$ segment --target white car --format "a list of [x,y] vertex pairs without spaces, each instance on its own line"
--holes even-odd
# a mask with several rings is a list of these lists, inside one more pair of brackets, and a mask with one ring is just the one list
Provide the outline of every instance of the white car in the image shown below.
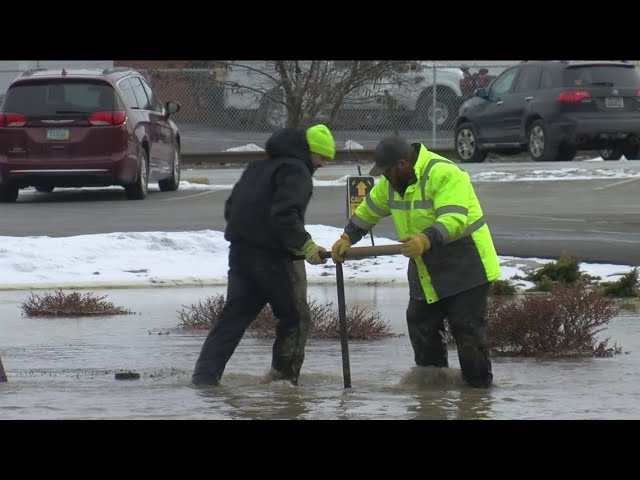
[[[437,128],[443,128],[452,124],[462,103],[461,81],[464,77],[462,70],[444,65],[439,65],[427,61],[419,63],[402,74],[406,81],[381,79],[354,92],[345,99],[342,110],[377,110],[384,114],[389,101],[397,108],[405,112],[417,128],[431,128],[434,121]],[[225,73],[223,81],[228,85],[224,90],[224,108],[235,110],[254,110],[267,125],[277,127],[286,125],[286,112],[283,104],[272,100],[262,93],[269,92],[272,97],[278,97],[276,78],[278,77],[274,62],[268,61],[252,62],[232,65]],[[239,88],[231,88],[228,84],[236,84]]]

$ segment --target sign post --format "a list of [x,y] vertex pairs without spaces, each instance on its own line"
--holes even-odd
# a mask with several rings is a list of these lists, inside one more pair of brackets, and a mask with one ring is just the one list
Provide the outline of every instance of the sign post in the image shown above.
[[[347,200],[346,211],[347,221],[353,215],[358,207],[364,200],[366,196],[373,187],[375,183],[374,177],[368,175],[364,176],[347,176]],[[370,232],[372,245],[374,245],[373,234],[371,230]]]
[[1,358],[0,359],[0,383],[3,382],[7,382],[7,378]]

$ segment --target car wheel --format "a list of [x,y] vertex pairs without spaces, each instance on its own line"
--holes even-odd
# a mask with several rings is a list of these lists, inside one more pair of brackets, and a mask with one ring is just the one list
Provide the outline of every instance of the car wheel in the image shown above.
[[17,199],[19,191],[18,187],[14,185],[10,184],[0,185],[0,202],[10,203],[14,203]]
[[460,161],[464,163],[476,163],[483,162],[486,158],[487,152],[480,150],[479,146],[476,139],[475,130],[473,126],[470,122],[465,122],[458,126],[455,133],[455,147],[457,155]]
[[427,129],[432,129],[435,120],[436,129],[442,129],[450,125],[454,117],[454,109],[449,105],[450,95],[456,95],[452,92],[442,93],[438,92],[435,104],[433,101],[433,93],[432,92],[425,92],[419,97],[414,114],[414,124],[417,126],[425,125]]
[[546,126],[542,120],[536,120],[531,124],[527,138],[528,138],[528,148],[531,158],[535,161],[555,161],[558,153],[558,147],[554,147],[550,137],[547,133]]
[[158,181],[159,189],[162,191],[174,191],[178,190],[180,181],[181,171],[181,161],[180,148],[177,144],[174,149],[174,158],[172,168],[172,172],[170,178]]
[[603,149],[599,152],[604,161],[612,161],[619,160],[622,156],[622,151],[619,149]]
[[129,200],[140,200],[146,198],[148,191],[148,157],[145,149],[141,147],[138,160],[138,174],[135,182],[125,186],[125,192]]
[[577,153],[577,149],[569,147],[564,146],[560,148],[559,147],[558,153],[556,159],[556,161],[572,161],[575,157]]
[[640,159],[640,147],[636,146],[625,146],[622,150],[623,155],[624,155],[627,160],[635,160]]
[[55,187],[48,187],[36,186],[38,187],[34,187],[37,192],[44,193],[52,193]]

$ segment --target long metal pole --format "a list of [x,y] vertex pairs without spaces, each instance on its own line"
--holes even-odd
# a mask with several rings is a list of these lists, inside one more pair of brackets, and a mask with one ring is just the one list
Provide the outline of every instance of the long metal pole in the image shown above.
[[7,382],[7,378],[2,361],[1,356],[0,359],[0,383],[3,382]]
[[[344,287],[344,279],[342,262],[336,263],[336,278],[338,302],[339,327],[341,343],[344,388],[351,388],[351,379],[350,364],[348,346],[348,331],[346,317],[346,307]],[[398,255],[403,244],[398,243],[389,245],[360,247],[351,247],[345,253],[345,258],[362,258],[371,256],[386,255]],[[321,258],[331,258],[331,252],[324,252],[320,254]]]
[[436,148],[436,133],[437,103],[437,97],[436,78],[437,74],[436,65],[434,62],[433,67],[433,86],[432,91],[433,95],[432,102],[432,116],[431,120],[432,124],[432,147]]
[[351,377],[348,344],[348,332],[346,318],[346,308],[344,288],[344,280],[342,263],[336,263],[336,270],[337,290],[338,302],[339,326],[340,334],[342,358],[343,374],[344,388],[351,388]]

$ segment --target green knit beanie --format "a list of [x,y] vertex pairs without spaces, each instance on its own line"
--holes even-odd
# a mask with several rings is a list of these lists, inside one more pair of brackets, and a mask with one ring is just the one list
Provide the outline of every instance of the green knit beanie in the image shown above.
[[330,159],[335,158],[335,144],[334,139],[329,129],[324,124],[318,124],[307,129],[306,134],[306,138],[311,152],[321,155]]

